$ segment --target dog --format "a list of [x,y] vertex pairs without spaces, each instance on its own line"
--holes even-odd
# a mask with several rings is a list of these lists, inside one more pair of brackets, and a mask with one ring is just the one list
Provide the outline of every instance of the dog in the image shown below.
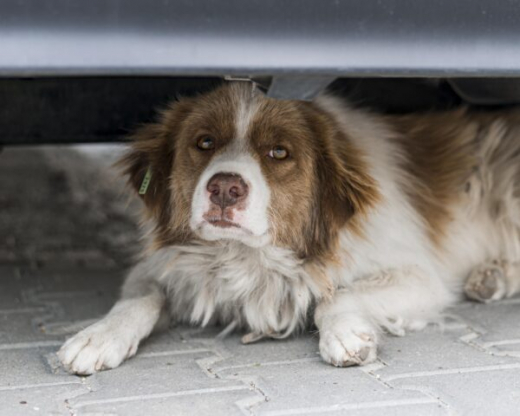
[[270,99],[251,83],[235,81],[195,97],[182,98],[163,111],[157,121],[138,129],[128,152],[119,163],[142,200],[146,249],[123,285],[121,298],[105,317],[68,340],[58,353],[61,362],[72,373],[87,374],[116,367],[136,353],[140,342],[167,320],[200,325],[224,324],[224,333],[241,329],[244,344],[267,338],[284,338],[313,324],[318,329],[320,354],[327,363],[340,367],[373,363],[382,334],[404,335],[406,331],[418,330],[439,319],[443,309],[465,296],[485,303],[514,295],[520,288],[520,119],[516,111],[485,112],[464,108],[441,112],[404,115],[384,115],[354,108],[337,97],[325,94],[310,102]]

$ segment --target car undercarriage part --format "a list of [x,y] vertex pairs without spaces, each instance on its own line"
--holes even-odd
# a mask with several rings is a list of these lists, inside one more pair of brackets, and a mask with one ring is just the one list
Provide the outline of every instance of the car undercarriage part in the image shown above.
[[[0,99],[5,105],[0,106],[0,145],[33,144],[51,144],[113,142],[124,140],[130,132],[142,123],[152,121],[158,110],[180,97],[193,95],[212,89],[226,81],[222,78],[180,77],[42,77],[26,78],[0,78]],[[473,78],[469,79],[377,78],[338,78],[332,82],[324,77],[305,85],[305,89],[299,89],[290,82],[283,85],[266,77],[259,79],[253,78],[269,95],[280,98],[298,98],[310,99],[325,88],[335,94],[346,98],[354,105],[385,113],[401,113],[450,109],[462,104],[483,105],[494,108],[520,103],[520,80],[514,79]]]

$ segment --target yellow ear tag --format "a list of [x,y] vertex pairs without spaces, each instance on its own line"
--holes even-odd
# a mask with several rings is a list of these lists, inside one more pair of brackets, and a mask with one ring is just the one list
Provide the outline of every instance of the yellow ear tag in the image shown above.
[[152,174],[151,168],[149,167],[144,177],[141,185],[138,192],[140,196],[141,195],[145,195],[149,186],[151,180]]

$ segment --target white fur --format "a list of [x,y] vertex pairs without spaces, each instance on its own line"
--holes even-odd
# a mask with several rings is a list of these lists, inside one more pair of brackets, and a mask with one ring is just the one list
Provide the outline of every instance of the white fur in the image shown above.
[[[87,373],[115,366],[134,353],[140,340],[149,334],[166,304],[174,320],[202,324],[219,322],[251,331],[244,341],[255,340],[263,336],[284,337],[303,325],[311,304],[317,302],[315,322],[320,331],[320,351],[324,360],[338,366],[367,363],[375,359],[381,330],[400,336],[408,330],[418,330],[437,318],[441,310],[459,297],[466,277],[472,269],[491,259],[505,258],[513,264],[504,281],[510,286],[501,291],[509,296],[519,289],[520,276],[510,274],[520,270],[520,196],[519,174],[520,144],[518,128],[509,129],[499,120],[475,138],[480,165],[469,180],[470,188],[455,208],[443,250],[434,247],[428,238],[424,222],[410,203],[403,189],[410,179],[400,166],[404,157],[393,138],[394,134],[378,117],[347,107],[334,98],[322,97],[316,103],[336,119],[365,157],[372,176],[381,191],[382,199],[363,221],[363,237],[345,231],[341,233],[338,256],[343,262],[327,269],[337,291],[332,299],[320,299],[318,289],[302,262],[289,250],[271,246],[267,212],[270,201],[270,192],[259,165],[242,144],[256,110],[255,97],[241,92],[236,110],[237,136],[229,151],[214,159],[203,173],[194,194],[190,227],[211,244],[163,248],[142,261],[130,275],[124,287],[122,299],[102,321],[81,332],[65,344],[59,354],[63,362],[72,372]],[[239,173],[250,187],[247,208],[238,219],[243,229],[219,229],[205,222],[203,216],[209,206],[206,182],[217,172]]]
[[[213,159],[201,176],[193,196],[190,227],[205,240],[212,241],[223,239],[231,239],[238,240],[252,247],[262,247],[271,241],[268,232],[269,225],[267,212],[270,200],[270,192],[258,162],[252,157],[246,146],[246,140],[251,122],[258,108],[258,98],[253,90],[235,87],[237,98],[235,113],[235,136],[224,152]],[[204,220],[204,215],[210,208],[210,194],[207,190],[207,183],[216,173],[230,173],[240,175],[248,186],[249,193],[245,202],[246,206],[245,210],[234,210],[234,222],[239,224],[242,228],[223,228],[215,226]]]
[[259,100],[258,99],[258,92],[254,87],[248,90],[242,88],[237,91],[239,95],[237,102],[237,106],[235,110],[235,140],[239,147],[243,148],[246,141],[251,123],[258,109]]
[[[263,246],[269,242],[268,227],[269,229],[267,210],[270,198],[270,191],[264,178],[258,162],[245,152],[237,152],[231,151],[216,157],[208,166],[202,174],[194,193],[190,226],[195,231],[205,240],[212,241],[223,239],[236,239],[248,245],[256,247]],[[240,175],[249,187],[249,193],[246,200],[246,209],[242,211],[235,211],[234,220],[242,228],[225,228],[217,227],[207,222],[203,217],[208,210],[210,205],[209,198],[210,194],[207,190],[207,183],[214,174],[221,173],[235,173]]]
[[[243,244],[232,241],[223,241],[214,246],[175,247],[167,250],[166,257],[173,260],[165,269],[165,273],[160,277],[173,301],[170,306],[172,316],[177,320],[205,325],[211,321],[232,322],[239,326],[248,328],[251,332],[270,336],[283,337],[288,335],[303,323],[303,319],[312,300],[319,292],[312,279],[301,266],[302,262],[289,250],[268,246],[261,248],[251,248]],[[183,292],[183,297],[174,295]]]
[[157,289],[136,298],[123,299],[116,303],[108,315],[98,322],[85,329],[66,342],[60,350],[58,355],[64,366],[70,371],[77,374],[91,374],[96,371],[113,368],[119,366],[123,360],[133,356],[137,351],[139,342],[150,334],[159,319],[164,300],[164,296]]
[[[362,112],[346,108],[333,98],[326,97],[319,100],[319,105],[333,115],[350,134],[350,138],[366,156],[371,175],[376,180],[382,195],[382,200],[369,215],[363,225],[364,234],[362,238],[345,231],[341,236],[341,249],[348,254],[343,257],[343,264],[330,270],[330,275],[334,277],[336,285],[347,289],[338,291],[332,302],[320,305],[317,311],[316,323],[321,332],[332,333],[336,336],[321,340],[320,350],[325,360],[337,365],[348,365],[359,362],[354,354],[361,348],[369,348],[370,352],[363,363],[369,362],[375,358],[376,333],[382,328],[401,336],[406,329],[421,327],[434,318],[443,307],[453,301],[453,296],[443,282],[443,275],[438,270],[438,261],[426,234],[426,229],[419,215],[410,204],[401,185],[407,179],[405,174],[399,167],[398,163],[403,157],[393,141],[389,140],[394,134],[375,117]],[[335,338],[342,337],[349,333],[364,333],[367,341],[355,336],[355,341],[344,340],[342,344],[350,352],[341,358]]]

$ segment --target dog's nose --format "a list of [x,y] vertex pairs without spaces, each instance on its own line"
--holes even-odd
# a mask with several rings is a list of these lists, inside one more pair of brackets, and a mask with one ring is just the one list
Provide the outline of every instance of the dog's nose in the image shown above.
[[219,206],[223,209],[232,206],[245,199],[248,194],[248,187],[240,175],[231,173],[216,173],[208,182],[207,189],[210,193],[210,201]]

